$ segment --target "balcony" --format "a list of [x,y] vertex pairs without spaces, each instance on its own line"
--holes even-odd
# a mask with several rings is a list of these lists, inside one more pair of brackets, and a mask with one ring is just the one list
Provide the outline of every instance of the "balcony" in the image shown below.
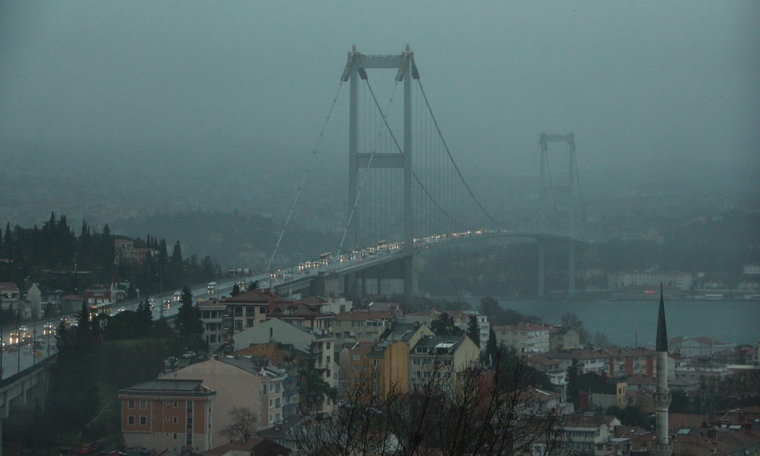
[[653,398],[655,407],[658,409],[667,409],[671,403],[671,395],[669,392],[664,394],[654,394]]

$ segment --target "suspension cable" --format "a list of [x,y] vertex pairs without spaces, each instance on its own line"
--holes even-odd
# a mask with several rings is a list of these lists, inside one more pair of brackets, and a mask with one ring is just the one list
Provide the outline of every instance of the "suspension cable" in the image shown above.
[[[578,170],[577,159],[574,160],[575,167],[576,181],[576,183],[578,188],[579,196],[579,200],[581,208],[582,216],[582,222],[585,228],[586,222],[586,216],[583,201],[580,183],[579,180],[579,175]],[[573,156],[575,159],[575,154]]]
[[267,266],[267,270],[270,270],[272,264],[275,258],[280,245],[301,193],[312,165],[320,146],[330,119],[335,107],[344,81],[341,79],[339,86],[333,99],[332,104],[329,110],[322,128],[319,135],[308,164],[302,178],[295,197],[292,203],[287,217],[279,236],[277,243]]
[[489,219],[497,226],[501,226],[498,221],[491,216],[483,207],[474,195],[466,181],[464,179],[444,139],[426,95],[420,79],[417,79],[424,100],[442,143],[460,179],[463,183],[470,196],[476,204],[487,217]]
[[453,223],[455,223],[460,226],[465,227],[459,223],[448,214],[435,200],[430,194],[415,173],[411,173],[425,194],[436,208]]

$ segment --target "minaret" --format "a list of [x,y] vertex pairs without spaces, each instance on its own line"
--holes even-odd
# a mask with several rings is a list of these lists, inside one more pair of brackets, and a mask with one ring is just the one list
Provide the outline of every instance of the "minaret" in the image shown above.
[[657,366],[656,370],[657,380],[657,391],[654,397],[654,401],[656,409],[656,442],[653,446],[652,452],[653,456],[670,456],[672,453],[672,446],[668,441],[668,433],[669,425],[668,421],[669,407],[671,400],[671,396],[668,389],[667,367],[668,359],[668,342],[664,306],[663,289],[661,283],[658,321],[657,325],[656,346],[656,356]]

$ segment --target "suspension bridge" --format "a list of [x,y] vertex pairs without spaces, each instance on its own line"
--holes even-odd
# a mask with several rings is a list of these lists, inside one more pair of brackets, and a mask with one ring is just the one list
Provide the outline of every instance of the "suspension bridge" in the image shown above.
[[[545,260],[547,247],[561,245],[568,250],[568,295],[575,295],[575,244],[586,242],[577,228],[579,215],[584,219],[573,134],[540,134],[540,199],[534,219],[522,227],[509,226],[508,221],[494,217],[475,195],[456,162],[437,121],[422,82],[413,53],[408,45],[399,55],[364,55],[353,48],[349,53],[337,90],[270,259],[267,269],[271,270],[303,191],[343,87],[347,82],[349,87],[348,183],[346,217],[341,241],[333,253],[315,261],[273,270],[266,284],[284,295],[302,291],[317,294],[348,294],[354,296],[370,293],[382,293],[382,280],[402,279],[404,294],[415,294],[415,258],[420,251],[451,244],[500,237],[528,237],[538,242],[538,296],[545,295]],[[395,72],[393,89],[387,103],[379,98],[370,78],[370,70],[391,70]],[[568,151],[559,158],[567,172],[551,172],[549,148],[550,143],[563,143]],[[368,278],[376,289],[367,290]],[[400,90],[402,100],[394,103]]]

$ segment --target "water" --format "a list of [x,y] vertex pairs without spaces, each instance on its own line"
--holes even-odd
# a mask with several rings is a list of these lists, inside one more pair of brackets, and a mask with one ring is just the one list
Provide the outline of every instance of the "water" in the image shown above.
[[[658,305],[659,301],[586,301],[552,300],[510,300],[497,298],[502,307],[516,310],[526,315],[533,315],[541,318],[542,322],[559,324],[562,316],[568,312],[572,312],[580,318],[592,337],[597,330],[605,334],[611,343],[621,346],[634,346],[638,335],[638,346],[644,346],[655,341]],[[760,338],[760,301],[665,301],[668,338],[679,336],[705,336],[733,344],[750,344],[755,346]],[[472,308],[479,306],[479,299],[471,299]]]

